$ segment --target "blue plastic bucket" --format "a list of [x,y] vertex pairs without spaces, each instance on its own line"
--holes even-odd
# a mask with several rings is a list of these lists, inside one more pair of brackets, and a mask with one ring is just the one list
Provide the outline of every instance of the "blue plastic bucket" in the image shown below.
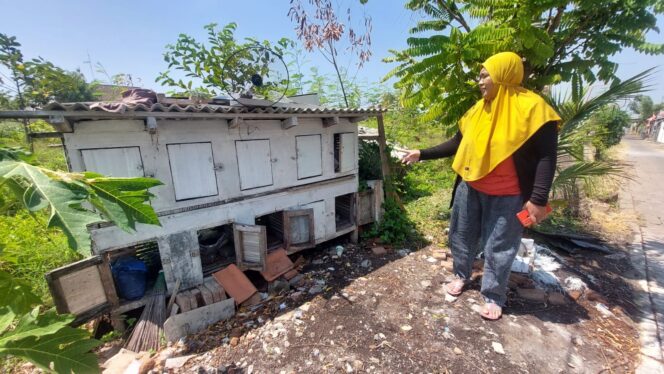
[[122,257],[114,262],[111,266],[113,276],[118,294],[121,299],[132,300],[140,299],[145,294],[146,288],[147,268],[144,262],[134,257]]

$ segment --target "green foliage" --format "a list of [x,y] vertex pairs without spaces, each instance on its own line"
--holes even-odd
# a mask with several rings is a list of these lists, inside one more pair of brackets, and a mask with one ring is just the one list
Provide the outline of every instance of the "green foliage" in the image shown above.
[[121,228],[129,231],[133,230],[136,222],[160,224],[151,207],[143,204],[151,195],[145,189],[162,184],[158,181],[150,178],[105,178],[89,173],[83,174],[56,172],[34,166],[22,161],[0,160],[0,185],[4,186],[20,200],[31,213],[46,209],[50,211],[48,226],[60,228],[69,240],[69,245],[84,255],[88,254],[90,246],[90,237],[86,225],[102,220],[99,213],[84,208],[82,203],[87,200],[106,218],[114,222]]
[[48,216],[43,212],[31,214],[24,209],[18,210],[20,206],[18,202],[12,208],[13,212],[0,215],[0,244],[2,251],[0,258],[0,269],[8,272],[17,280],[21,281],[30,286],[33,292],[47,305],[52,305],[49,290],[43,274],[82,258],[80,254],[71,250],[68,245],[67,239],[59,230],[52,228],[47,228],[45,223]]
[[629,114],[621,110],[615,105],[608,105],[599,109],[588,121],[588,126],[591,130],[593,135],[592,142],[600,155],[605,150],[613,146],[618,144],[625,133],[626,128],[630,126],[630,118]]
[[67,71],[56,66],[40,57],[29,60],[26,60],[20,49],[21,45],[14,37],[0,33],[0,64],[8,69],[12,82],[6,82],[4,87],[9,88],[14,95],[5,95],[4,99],[0,100],[0,107],[14,108],[19,107],[25,107],[29,105],[42,105],[54,100],[61,102],[90,101],[94,99],[94,93],[95,85],[87,83],[80,71]]
[[[145,204],[151,196],[147,189],[159,185],[159,181],[148,178],[106,178],[98,174],[90,173],[83,174],[58,172],[35,166],[23,161],[28,156],[14,149],[0,148],[0,187],[11,192],[20,203],[35,217],[39,217],[39,211],[49,208],[48,227],[57,226],[64,232],[71,247],[85,254],[91,243],[86,225],[98,221],[103,217],[110,220],[123,229],[129,231],[133,230],[136,222],[159,224],[158,218],[150,206]],[[32,291],[30,286],[19,277],[0,269],[0,352],[0,356],[11,356],[26,359],[48,372],[98,372],[96,356],[88,351],[100,344],[89,337],[88,331],[71,327],[74,315],[58,315],[54,309],[42,312],[40,306],[32,307],[43,302]],[[0,251],[0,266],[9,270],[15,270],[23,265],[20,248]],[[11,243],[0,243],[4,249]],[[92,211],[92,207],[96,208],[97,212]]]
[[[3,306],[0,310],[0,356],[15,356],[25,358],[47,372],[68,373],[87,373],[99,371],[96,356],[88,351],[97,346],[101,343],[90,338],[88,331],[68,326],[75,318],[70,315],[59,315],[52,309],[44,313],[40,313],[40,307],[36,307],[26,314],[23,305],[15,309],[9,306]],[[13,292],[8,297],[19,296],[25,293],[25,289]],[[0,305],[6,305],[11,303],[11,299],[0,299]],[[0,277],[7,277],[6,273],[0,271]],[[20,315],[19,317],[12,329],[13,320]]]
[[655,15],[664,11],[659,0],[617,0],[608,2],[600,0],[579,1],[559,0],[542,1],[514,0],[495,1],[473,0],[463,2],[430,0],[410,0],[406,6],[415,11],[422,11],[429,19],[422,21],[411,31],[415,34],[426,33],[421,37],[412,37],[407,40],[409,47],[402,51],[391,51],[393,56],[384,60],[398,64],[385,78],[396,77],[398,81],[396,85],[401,91],[401,100],[407,106],[419,108],[425,113],[421,120],[425,122],[436,120],[452,133],[459,118],[479,97],[476,80],[480,64],[488,57],[498,52],[511,50],[525,58],[525,85],[538,91],[548,85],[575,80],[593,83],[597,80],[607,82],[615,78],[616,65],[610,57],[624,48],[633,48],[645,54],[664,54],[664,44],[651,44],[644,39],[647,30],[657,30]]
[[[264,76],[267,72],[269,64],[274,63],[276,56],[283,56],[286,49],[293,46],[293,42],[284,37],[273,44],[266,40],[261,42],[251,38],[245,38],[244,42],[237,41],[234,34],[238,25],[231,22],[218,31],[217,24],[212,23],[205,26],[207,33],[207,44],[198,41],[192,37],[185,34],[180,34],[176,43],[167,45],[164,60],[168,65],[168,70],[161,73],[155,80],[163,85],[175,87],[187,93],[205,97],[211,97],[229,89],[235,90],[239,87],[230,87],[231,82],[247,82],[252,74],[259,73]],[[286,87],[285,76],[271,80],[279,85],[265,87],[265,94],[272,90],[280,90]],[[277,54],[268,56],[259,53],[260,49],[252,48],[258,46],[267,47]],[[170,69],[174,69],[183,73],[189,80],[176,79]],[[287,94],[297,93],[297,88],[291,88]]]
[[371,237],[380,237],[381,240],[386,243],[397,244],[402,244],[409,240],[413,235],[413,224],[409,220],[402,207],[393,199],[388,197],[383,203],[384,214],[382,220],[374,225],[367,235]]

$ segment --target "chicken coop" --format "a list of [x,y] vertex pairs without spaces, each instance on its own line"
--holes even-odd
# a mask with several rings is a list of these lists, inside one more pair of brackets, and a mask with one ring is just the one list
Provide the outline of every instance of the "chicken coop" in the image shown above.
[[256,107],[237,105],[194,104],[185,101],[162,98],[152,105],[128,104],[112,112],[86,103],[60,104],[55,102],[37,111],[4,112],[3,117],[44,119],[53,125],[62,140],[70,172],[92,171],[114,177],[154,177],[164,184],[151,189],[154,197],[150,202],[160,219],[161,226],[137,224],[136,233],[127,233],[109,222],[89,226],[92,240],[92,257],[50,273],[48,277],[58,310],[84,316],[112,310],[121,312],[139,306],[141,301],[125,302],[115,293],[108,263],[121,256],[140,254],[147,260],[149,272],[163,271],[169,292],[177,282],[182,289],[199,285],[212,273],[232,263],[244,270],[264,270],[266,256],[272,249],[283,248],[290,254],[346,234],[357,235],[358,224],[372,222],[379,213],[381,203],[365,193],[358,195],[358,122],[383,113],[381,109],[332,109],[293,100],[268,107]]

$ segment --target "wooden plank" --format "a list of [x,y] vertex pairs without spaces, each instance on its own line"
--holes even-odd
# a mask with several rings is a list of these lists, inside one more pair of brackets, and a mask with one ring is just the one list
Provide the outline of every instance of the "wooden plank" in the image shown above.
[[255,188],[268,186],[273,184],[272,164],[270,144],[270,140],[265,139],[259,140],[239,140],[235,141],[238,164],[240,180],[240,189],[245,190]]
[[308,135],[296,136],[296,150],[297,172],[297,178],[300,179],[308,178],[322,175],[322,143],[320,134],[316,134],[314,135]]
[[200,331],[217,322],[231,318],[235,313],[235,302],[233,297],[219,302],[190,311],[171,316],[164,322],[164,333],[168,341],[174,342],[186,336]]
[[[390,171],[388,158],[384,125],[383,118],[382,114],[377,116],[377,120],[379,135],[378,141],[381,164],[382,180],[389,182],[390,178]],[[385,187],[387,196],[394,198],[399,202],[401,201],[398,196],[391,186],[391,182],[383,186]]]
[[104,290],[108,301],[113,307],[117,307],[119,304],[119,298],[117,294],[113,277],[111,271],[110,264],[106,258],[102,263],[97,265],[97,266],[102,284]]
[[265,260],[267,253],[267,235],[265,226],[255,225],[234,224],[234,238],[237,264],[239,268],[243,270],[247,269],[261,271],[265,271]]
[[94,256],[54,270],[46,274],[45,277],[53,298],[56,309],[59,313],[68,313],[82,315],[91,318],[95,315],[85,314],[91,311],[95,313],[99,310],[106,310],[112,304],[106,294],[114,296],[114,290],[106,290],[105,285],[108,281],[105,274],[103,281],[100,272],[103,268],[104,262],[101,256]]
[[218,195],[216,175],[214,168],[214,161],[211,142],[203,142],[201,143],[190,143],[168,144],[167,149],[175,197],[176,201]]
[[114,148],[82,149],[81,153],[83,160],[85,170],[102,174],[106,176],[117,177],[144,177],[144,171],[143,164],[139,147],[120,147]]
[[173,289],[166,308],[167,311],[171,310],[172,307],[175,301],[176,295],[178,294],[180,287],[181,283],[181,279],[177,277],[175,285]]

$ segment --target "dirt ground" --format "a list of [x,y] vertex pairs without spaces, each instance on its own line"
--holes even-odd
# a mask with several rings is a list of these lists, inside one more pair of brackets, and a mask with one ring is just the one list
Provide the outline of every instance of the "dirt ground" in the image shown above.
[[[241,308],[233,319],[219,323],[169,348],[160,357],[192,355],[185,363],[168,370],[172,372],[229,373],[364,373],[466,373],[470,372],[525,373],[612,373],[633,372],[639,347],[637,333],[630,315],[633,311],[630,289],[619,276],[630,272],[630,265],[621,251],[609,256],[588,252],[573,256],[556,256],[564,265],[554,273],[561,279],[574,275],[589,285],[585,292],[541,299],[526,295],[524,289],[533,289],[533,281],[515,276],[510,284],[508,305],[501,320],[493,322],[483,320],[478,313],[482,301],[477,280],[457,300],[445,296],[441,285],[451,274],[451,260],[443,260],[445,249],[431,247],[415,250],[387,248],[385,254],[376,254],[371,249],[374,245],[354,245],[342,243],[343,253],[337,257],[338,242],[300,253],[306,258],[302,271],[304,278],[298,286],[251,309]],[[478,268],[475,279],[482,275]]]

